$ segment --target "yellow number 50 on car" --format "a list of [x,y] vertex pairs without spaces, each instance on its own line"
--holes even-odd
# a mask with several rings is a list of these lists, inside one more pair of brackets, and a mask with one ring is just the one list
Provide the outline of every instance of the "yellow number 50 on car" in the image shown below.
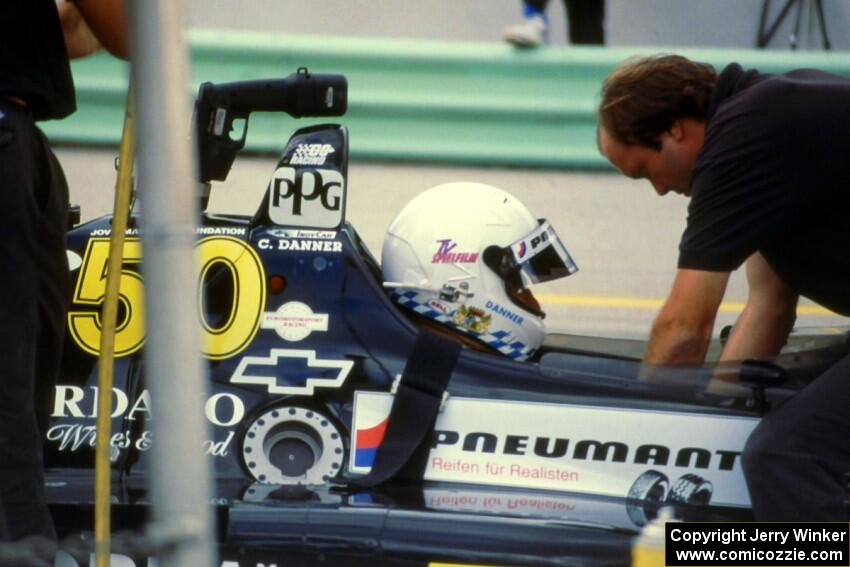
[[[259,327],[265,302],[265,278],[263,266],[255,251],[246,243],[235,238],[215,236],[199,240],[196,244],[198,259],[198,304],[204,356],[213,359],[221,359],[233,356],[245,349],[254,337]],[[145,335],[144,316],[144,285],[139,271],[125,267],[121,269],[119,299],[124,314],[116,327],[115,356],[126,356],[138,351],[143,345]],[[106,270],[109,247],[109,238],[90,238],[84,254],[72,300],[74,305],[99,308],[104,299],[106,284]],[[224,268],[232,279],[234,295],[229,313],[219,325],[213,326],[206,320],[203,307],[203,284],[213,268]],[[68,316],[69,331],[77,344],[84,350],[94,355],[100,354],[101,324],[99,310],[84,310],[72,309]],[[124,266],[139,264],[142,258],[141,242],[136,238],[127,238],[124,248]]]

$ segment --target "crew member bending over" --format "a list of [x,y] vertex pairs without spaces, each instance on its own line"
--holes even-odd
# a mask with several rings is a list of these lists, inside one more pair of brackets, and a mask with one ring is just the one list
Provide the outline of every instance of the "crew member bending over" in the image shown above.
[[[678,269],[670,292],[654,324],[645,358],[646,364],[702,363],[730,273],[746,262],[749,298],[721,355],[721,361],[776,355],[784,344],[794,322],[798,295],[803,295],[840,314],[850,315],[850,169],[846,165],[850,139],[850,79],[815,70],[797,70],[776,76],[730,64],[718,75],[713,66],[672,55],[626,60],[603,83],[599,115],[598,145],[603,155],[628,177],[648,180],[660,196],[672,191],[690,197],[687,225],[680,243]],[[742,459],[756,517],[761,520],[845,520],[846,474],[850,468],[850,355],[780,407],[770,412],[748,440]]]

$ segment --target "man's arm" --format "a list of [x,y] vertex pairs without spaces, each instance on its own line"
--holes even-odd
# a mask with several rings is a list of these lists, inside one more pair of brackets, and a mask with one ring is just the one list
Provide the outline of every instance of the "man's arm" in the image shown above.
[[671,291],[653,326],[648,347],[644,359],[645,364],[703,363],[708,348],[716,314],[724,294],[729,276],[729,272],[715,272],[686,269],[678,269]]
[[68,54],[70,58],[82,57],[93,53],[103,46],[114,56],[124,59],[129,58],[125,4],[124,0],[77,0],[73,2],[60,0],[57,5]]
[[720,361],[742,360],[755,357],[767,357],[776,355],[785,343],[795,321],[798,296],[778,276],[759,252],[747,259],[746,270],[749,292],[747,303],[736,323],[732,333],[721,354]]

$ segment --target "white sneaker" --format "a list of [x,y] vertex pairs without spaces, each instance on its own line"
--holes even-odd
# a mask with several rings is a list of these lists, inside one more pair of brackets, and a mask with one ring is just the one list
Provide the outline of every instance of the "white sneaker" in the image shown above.
[[523,22],[507,27],[504,32],[504,40],[517,47],[526,48],[539,46],[544,43],[548,43],[548,26],[544,18],[541,14],[535,14],[524,19]]

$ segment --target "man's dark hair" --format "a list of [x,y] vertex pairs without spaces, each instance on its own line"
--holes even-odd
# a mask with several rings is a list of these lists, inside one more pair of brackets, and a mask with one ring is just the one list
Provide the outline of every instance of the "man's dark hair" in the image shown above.
[[682,56],[674,55],[658,55],[628,59],[617,66],[604,81],[598,114],[599,122],[609,135],[623,144],[647,146],[657,150],[661,148],[659,136],[670,129],[675,121],[681,118],[706,119],[710,97],[717,80],[717,73],[711,65],[692,61]]

